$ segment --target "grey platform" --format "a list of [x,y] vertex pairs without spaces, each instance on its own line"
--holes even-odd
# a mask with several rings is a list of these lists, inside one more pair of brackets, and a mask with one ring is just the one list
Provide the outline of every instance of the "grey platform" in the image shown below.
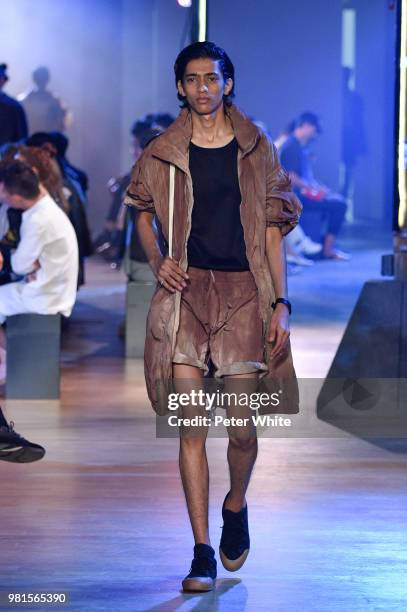
[[60,353],[61,331],[61,315],[22,314],[7,317],[7,362],[6,397],[10,399],[58,399],[60,394]]
[[126,358],[142,358],[144,354],[145,331],[147,314],[149,307],[156,285],[156,281],[129,281],[127,285],[126,306],[126,311],[125,350]]
[[318,398],[317,411],[318,417],[340,428],[362,437],[378,438],[382,437],[393,438],[398,437],[407,439],[407,283],[399,280],[382,280],[365,283]]

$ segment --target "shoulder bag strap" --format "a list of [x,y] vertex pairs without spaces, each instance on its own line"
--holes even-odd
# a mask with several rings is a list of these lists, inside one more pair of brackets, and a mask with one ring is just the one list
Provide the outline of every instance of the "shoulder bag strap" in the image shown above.
[[170,164],[169,185],[169,227],[168,234],[169,238],[168,245],[168,255],[171,259],[173,256],[173,233],[174,211],[174,203],[175,181],[175,166],[172,164]]

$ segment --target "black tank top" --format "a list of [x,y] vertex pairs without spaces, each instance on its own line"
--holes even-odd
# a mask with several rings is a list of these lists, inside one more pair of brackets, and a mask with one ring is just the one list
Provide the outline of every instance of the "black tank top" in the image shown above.
[[235,138],[228,145],[218,148],[206,148],[197,146],[191,142],[189,150],[189,165],[193,186],[194,203],[192,213],[192,220],[191,231],[187,246],[188,264],[194,267],[217,270],[236,271],[250,270],[246,254],[243,230],[240,218],[241,193],[239,185],[237,163],[238,145]]

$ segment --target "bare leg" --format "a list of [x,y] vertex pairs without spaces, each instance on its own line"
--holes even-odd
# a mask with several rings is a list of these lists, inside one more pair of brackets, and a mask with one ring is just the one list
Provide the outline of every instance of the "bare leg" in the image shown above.
[[[242,427],[232,426],[228,428],[229,441],[227,453],[230,475],[230,492],[225,503],[225,508],[238,513],[246,504],[245,496],[249,483],[253,467],[255,463],[258,449],[256,429],[251,419],[253,412],[250,407],[233,406],[227,410],[227,416],[234,416],[240,418],[249,418],[248,426]],[[258,373],[253,373],[226,377],[225,392],[234,389],[233,381],[237,379],[245,379],[244,390],[246,393],[255,392],[257,385]],[[243,386],[237,388],[243,391]]]
[[[197,431],[180,430],[180,440],[179,467],[186,501],[195,543],[202,543],[210,545],[208,522],[209,485],[209,472],[205,446],[208,428],[203,426],[202,428],[193,428]],[[173,364],[173,376],[175,380],[175,387],[177,392],[189,392],[192,388],[197,389],[202,388],[203,372],[199,368],[187,365]],[[205,410],[200,410],[195,407],[191,407],[182,410],[182,416],[187,418],[199,415],[208,416]]]

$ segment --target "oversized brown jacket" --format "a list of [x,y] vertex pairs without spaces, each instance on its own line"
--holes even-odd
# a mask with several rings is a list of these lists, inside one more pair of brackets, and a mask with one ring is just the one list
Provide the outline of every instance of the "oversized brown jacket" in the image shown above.
[[[271,305],[275,297],[266,252],[266,227],[279,226],[284,236],[298,224],[301,204],[291,189],[289,177],[280,165],[275,147],[269,140],[234,104],[224,109],[230,118],[238,145],[238,174],[242,200],[240,210],[248,261],[258,289],[260,315],[263,321],[263,334],[265,340],[272,311]],[[173,235],[173,256],[183,270],[187,270],[187,243],[191,227],[191,216],[193,204],[193,188],[189,165],[189,145],[192,134],[192,121],[189,109],[183,109],[176,120],[164,133],[151,142],[133,168],[130,183],[124,202],[141,210],[157,214],[164,236],[168,243],[169,211],[169,169],[171,163],[176,166]],[[153,407],[158,414],[167,414],[166,395],[171,387],[173,347],[179,324],[180,292],[171,293],[157,283],[147,318],[144,360],[147,391]],[[293,413],[298,412],[298,388],[289,343],[283,354],[273,360],[269,358],[270,344],[265,341],[264,359],[270,370],[260,379],[264,390],[268,392],[280,391],[282,399],[278,407],[269,409],[264,412]]]

